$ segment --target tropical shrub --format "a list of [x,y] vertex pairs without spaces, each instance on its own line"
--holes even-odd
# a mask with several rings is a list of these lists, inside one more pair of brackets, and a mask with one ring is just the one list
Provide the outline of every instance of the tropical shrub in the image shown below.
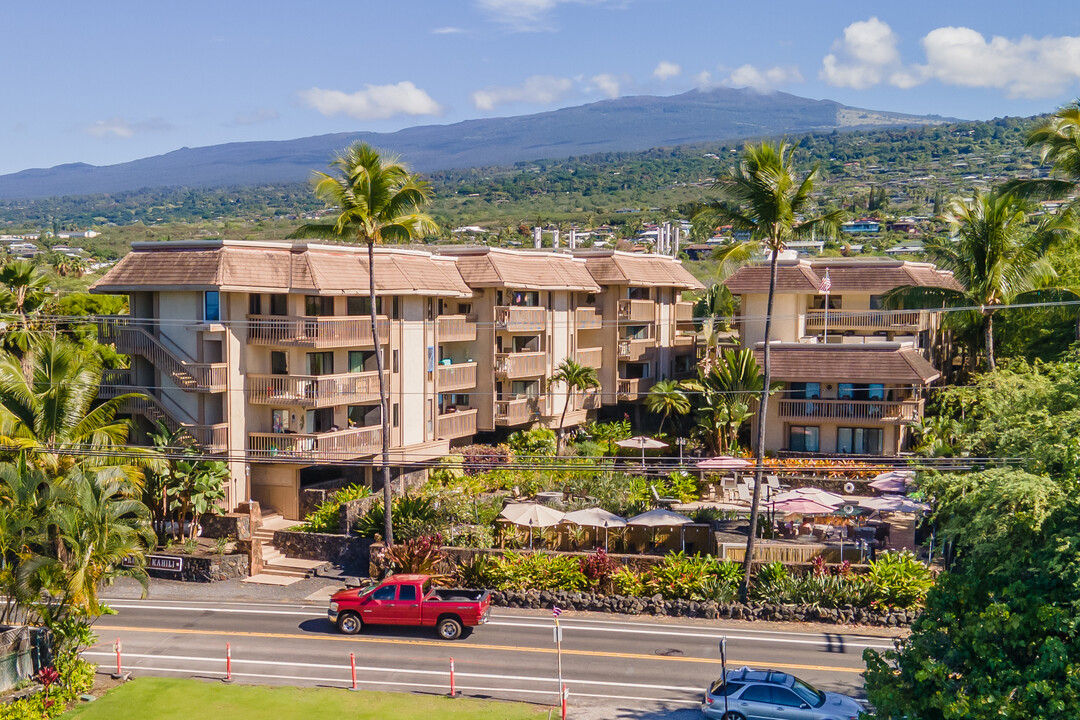
[[304,518],[303,524],[299,526],[301,531],[315,533],[337,533],[339,528],[339,514],[340,508],[343,503],[364,498],[370,496],[370,488],[360,484],[353,484],[339,490],[327,500],[318,506],[314,511]]
[[641,575],[629,568],[625,567],[621,567],[612,574],[612,582],[614,590],[617,595],[630,596],[643,596],[645,593],[645,587]]
[[466,475],[474,475],[486,472],[499,466],[509,464],[513,458],[512,450],[507,446],[502,444],[495,446],[483,444],[473,444],[462,447],[458,451],[462,458],[462,469]]
[[775,603],[790,603],[795,590],[796,583],[788,569],[780,561],[774,561],[760,567],[751,586],[751,598],[759,601]]
[[388,547],[386,555],[395,572],[432,575],[437,574],[437,569],[444,556],[441,550],[442,537],[438,534],[430,536],[426,535],[408,539]]
[[471,559],[458,564],[454,573],[458,586],[469,588],[491,588],[494,584],[492,574],[493,562],[488,555],[478,554]]
[[515,454],[527,456],[555,456],[557,449],[557,437],[553,430],[543,427],[532,428],[532,429],[514,432],[509,436],[507,443]]
[[[435,533],[436,512],[433,502],[428,498],[415,495],[406,495],[393,500],[393,518],[395,535],[400,541]],[[385,513],[382,503],[378,503],[359,519],[352,531],[362,537],[374,537],[382,533],[385,520]]]
[[876,560],[870,564],[870,570],[867,576],[867,582],[872,586],[872,595],[874,600],[887,607],[912,608],[922,603],[933,584],[933,575],[927,567],[917,560],[913,553],[906,550],[901,552],[887,552],[878,555]]
[[536,552],[532,553],[508,551],[504,556],[493,561],[490,571],[490,576],[496,589],[505,590],[522,590],[526,589],[582,591],[589,587],[589,582],[575,558],[561,555],[552,555]]
[[611,588],[613,575],[622,565],[613,559],[602,549],[597,549],[595,552],[579,559],[579,565],[582,572],[592,587],[605,591]]

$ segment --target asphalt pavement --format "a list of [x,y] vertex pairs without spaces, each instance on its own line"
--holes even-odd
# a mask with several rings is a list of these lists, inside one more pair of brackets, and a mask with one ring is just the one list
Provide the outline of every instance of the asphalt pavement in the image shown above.
[[[108,603],[117,613],[101,617],[96,626],[100,643],[87,651],[87,658],[109,669],[115,665],[115,641],[120,640],[123,672],[220,680],[226,675],[226,644],[231,655],[231,672],[235,682],[340,687],[351,687],[350,653],[355,658],[358,688],[444,694],[449,692],[451,657],[454,664],[456,690],[466,696],[558,704],[558,658],[551,613],[495,608],[490,622],[460,641],[446,643],[424,628],[368,628],[359,636],[340,636],[326,618],[326,598],[336,583],[322,579],[285,593],[246,588],[243,602],[223,598],[227,588],[179,588],[180,583],[156,583],[145,600],[123,586],[109,593]],[[571,718],[695,718],[704,687],[720,675],[719,640],[726,635],[729,667],[773,668],[794,674],[823,689],[862,696],[863,649],[890,649],[893,640],[887,632],[831,626],[742,623],[565,612],[559,620],[563,628],[561,659]]]

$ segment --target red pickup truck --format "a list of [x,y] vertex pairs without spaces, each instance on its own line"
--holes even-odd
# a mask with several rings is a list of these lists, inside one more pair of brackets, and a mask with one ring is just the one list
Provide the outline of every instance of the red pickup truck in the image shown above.
[[417,574],[392,575],[380,583],[338,591],[330,599],[328,617],[343,634],[358,634],[366,624],[434,627],[438,636],[446,640],[455,640],[467,633],[466,629],[486,623],[490,614],[490,590],[433,589],[430,576]]

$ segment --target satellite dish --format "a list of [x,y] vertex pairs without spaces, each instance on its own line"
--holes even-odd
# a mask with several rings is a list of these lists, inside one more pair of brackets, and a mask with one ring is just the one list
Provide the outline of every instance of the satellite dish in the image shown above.
[[844,491],[849,494],[855,492],[855,485],[851,482],[846,482],[843,487]]
[[855,509],[852,505],[848,504],[843,506],[843,512],[847,515],[851,515],[855,513]]

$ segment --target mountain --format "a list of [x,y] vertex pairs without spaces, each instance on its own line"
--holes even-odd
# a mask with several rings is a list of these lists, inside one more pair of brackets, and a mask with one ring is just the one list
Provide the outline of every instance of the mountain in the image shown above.
[[851,108],[829,100],[814,100],[783,93],[762,94],[748,89],[715,88],[666,97],[632,96],[524,116],[470,120],[448,125],[417,126],[390,133],[340,133],[280,141],[241,142],[187,149],[115,165],[66,164],[46,169],[32,169],[0,176],[0,200],[120,192],[151,187],[219,187],[302,181],[309,178],[312,170],[325,168],[334,151],[358,139],[402,155],[415,170],[428,171],[496,165],[609,151],[633,151],[698,142],[726,141],[754,137],[871,127],[935,124],[947,119]]

